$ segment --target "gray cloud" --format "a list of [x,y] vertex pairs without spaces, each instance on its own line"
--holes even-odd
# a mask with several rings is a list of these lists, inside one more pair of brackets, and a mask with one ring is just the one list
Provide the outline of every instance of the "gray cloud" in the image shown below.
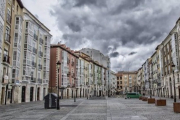
[[127,55],[133,55],[137,53],[138,52],[131,52]]
[[[113,68],[121,67],[121,69],[126,69],[129,62],[133,61],[137,66],[131,66],[130,70],[138,69],[147,58],[148,56],[150,57],[153,52],[158,44],[164,39],[175,24],[180,15],[180,9],[178,0],[173,0],[169,1],[161,0],[156,1],[150,0],[101,0],[60,0],[64,3],[60,3],[52,8],[51,15],[56,18],[57,25],[59,29],[63,34],[61,38],[67,45],[73,49],[81,49],[80,46],[88,44],[89,47],[100,50],[103,54],[108,55],[112,58],[112,61],[116,59],[117,61],[112,63]],[[131,56],[127,57],[130,52],[135,51],[137,52],[135,56],[139,58],[137,60]],[[113,53],[113,51],[117,51],[120,55]],[[124,59],[121,55],[127,56]]]
[[110,55],[110,57],[118,57],[119,55],[119,53],[117,52],[112,52]]

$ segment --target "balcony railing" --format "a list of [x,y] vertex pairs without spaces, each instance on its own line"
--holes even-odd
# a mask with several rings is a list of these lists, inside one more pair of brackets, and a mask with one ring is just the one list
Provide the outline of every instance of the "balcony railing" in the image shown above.
[[4,55],[3,60],[3,62],[10,64],[10,57],[8,55]]
[[33,53],[36,54],[37,54],[37,49],[33,47]]
[[7,21],[10,25],[11,23],[11,15],[7,14]]
[[43,44],[43,39],[41,37],[39,40],[40,45],[41,44]]
[[6,41],[9,45],[11,43],[10,38],[11,40],[11,36],[7,33],[5,33],[5,43]]
[[42,83],[42,79],[38,78],[38,83]]
[[43,56],[43,52],[39,51],[39,56],[42,57]]

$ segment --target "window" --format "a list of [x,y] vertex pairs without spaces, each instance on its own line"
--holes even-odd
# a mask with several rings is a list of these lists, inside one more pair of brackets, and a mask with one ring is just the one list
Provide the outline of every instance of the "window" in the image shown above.
[[42,51],[42,48],[39,44],[39,51]]
[[17,52],[18,51],[14,51],[13,54],[13,60],[16,60]]
[[41,63],[41,61],[40,57],[38,61],[39,63],[40,65]]

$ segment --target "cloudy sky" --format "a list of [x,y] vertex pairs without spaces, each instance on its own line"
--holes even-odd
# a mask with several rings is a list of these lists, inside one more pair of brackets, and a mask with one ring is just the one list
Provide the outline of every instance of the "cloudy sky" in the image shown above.
[[112,70],[116,71],[125,70],[137,70],[144,63],[146,59],[152,55],[154,51],[156,46],[161,43],[175,24],[176,20],[180,17],[180,4],[179,0],[22,0],[24,4],[33,14],[37,16],[39,20],[43,23],[50,29],[53,36],[52,43],[56,43],[60,41],[65,44],[72,49],[76,50],[87,47],[97,49],[101,51],[105,55],[109,55],[111,58],[111,64]]

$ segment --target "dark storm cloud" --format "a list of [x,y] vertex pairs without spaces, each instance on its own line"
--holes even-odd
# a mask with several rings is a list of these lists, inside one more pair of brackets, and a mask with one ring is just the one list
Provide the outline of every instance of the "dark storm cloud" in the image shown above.
[[73,31],[76,32],[80,32],[81,31],[81,27],[77,24],[70,22],[72,23],[67,23],[68,27]]
[[[133,59],[133,62],[136,62],[138,66],[141,66],[148,56],[150,57],[153,52],[155,48],[167,35],[174,25],[176,21],[180,15],[180,2],[177,0],[173,0],[169,1],[161,0],[156,1],[154,0],[59,0],[61,1],[65,1],[53,7],[53,10],[49,13],[56,18],[57,25],[62,34],[63,34],[61,39],[66,42],[64,43],[73,49],[81,49],[79,46],[89,44],[92,48],[100,50],[103,54],[108,55],[114,59],[121,59],[119,62],[126,61],[129,59],[129,63]],[[136,55],[137,59],[130,58],[134,56],[125,57],[123,60],[120,55],[113,54],[113,50],[120,54],[127,55],[133,51],[137,51]],[[124,68],[128,63],[123,62]],[[117,66],[114,61],[113,67]],[[141,62],[137,61],[141,59]]]
[[132,52],[127,55],[133,55],[137,53],[138,52]]
[[132,1],[128,0],[119,0],[120,2],[119,6],[118,4],[117,7],[114,8],[110,13],[114,15],[115,14],[119,14],[124,11],[131,10],[132,10],[136,8],[141,5],[144,5],[142,4],[146,1],[144,0],[130,0]]
[[105,2],[107,1],[103,0],[104,1],[100,0],[75,0],[76,2],[77,3],[73,6],[77,7],[84,6],[84,5],[88,5],[101,6],[106,6],[106,3]]
[[119,53],[117,52],[112,52],[110,55],[110,57],[115,57],[119,56]]

